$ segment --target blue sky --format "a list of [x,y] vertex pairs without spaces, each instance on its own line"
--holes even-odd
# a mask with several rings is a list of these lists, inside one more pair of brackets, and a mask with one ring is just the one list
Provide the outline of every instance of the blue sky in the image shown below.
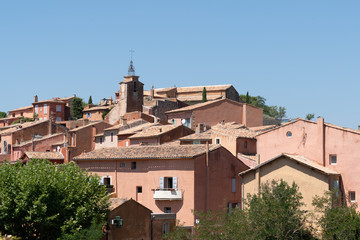
[[307,0],[303,1],[276,0],[220,1],[118,1],[67,0],[47,1],[0,1],[0,77],[1,81],[0,112],[30,105],[34,95],[39,95],[39,100],[76,95],[87,101],[90,94],[95,102],[105,97],[113,96],[127,71],[130,58],[129,49],[135,50],[133,59],[136,71],[147,90],[153,85],[157,87],[233,84],[240,94],[249,91],[250,95],[259,95],[267,98],[267,104],[286,106],[288,118],[303,117],[308,113],[324,117],[325,121],[345,127],[356,128],[360,123],[360,112],[358,108],[358,94],[360,87],[360,1]]

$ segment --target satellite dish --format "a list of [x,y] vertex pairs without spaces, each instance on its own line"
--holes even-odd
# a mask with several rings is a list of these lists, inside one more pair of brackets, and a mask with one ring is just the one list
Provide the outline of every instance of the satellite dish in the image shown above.
[[182,124],[186,124],[186,119],[183,119],[181,120]]

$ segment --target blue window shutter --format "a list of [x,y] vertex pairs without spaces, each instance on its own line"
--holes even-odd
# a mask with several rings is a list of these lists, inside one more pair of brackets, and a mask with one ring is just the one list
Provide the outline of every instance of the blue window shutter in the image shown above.
[[176,189],[178,188],[178,181],[177,177],[173,177],[173,188]]
[[164,187],[164,177],[160,177],[160,179],[159,183],[160,189],[163,189]]

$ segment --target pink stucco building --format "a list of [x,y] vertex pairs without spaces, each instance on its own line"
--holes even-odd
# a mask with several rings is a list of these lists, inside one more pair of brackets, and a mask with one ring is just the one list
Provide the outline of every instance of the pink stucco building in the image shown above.
[[191,211],[222,210],[226,207],[232,208],[240,204],[241,196],[240,178],[237,174],[249,168],[235,157],[227,150],[219,145],[208,145],[208,151],[206,145],[179,145],[175,146],[165,145],[155,146],[133,146],[122,148],[105,148],[86,153],[74,158],[80,167],[86,169],[91,173],[95,173],[102,177],[104,184],[114,188],[114,197],[121,198],[132,198],[155,212],[167,212],[176,213],[179,221],[187,226],[193,226],[195,218]]
[[257,135],[257,152],[260,156],[260,163],[264,162],[282,153],[295,154],[301,155],[311,160],[315,161],[319,164],[334,170],[341,175],[339,186],[347,200],[351,202],[355,202],[359,204],[360,182],[359,174],[360,170],[360,150],[359,146],[360,138],[360,132],[358,131],[333,125],[328,123],[324,123],[324,118],[318,118],[317,122],[299,119],[276,128]]

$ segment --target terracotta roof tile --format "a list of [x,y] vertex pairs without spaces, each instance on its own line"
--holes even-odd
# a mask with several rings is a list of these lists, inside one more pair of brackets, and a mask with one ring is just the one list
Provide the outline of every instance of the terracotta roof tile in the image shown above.
[[27,152],[26,150],[25,155],[30,159],[47,159],[56,160],[54,159],[63,160],[64,158],[64,156],[59,152]]
[[219,100],[209,101],[202,103],[200,103],[192,105],[177,109],[165,112],[167,113],[165,114],[171,113],[175,113],[179,112],[190,111],[204,107],[210,105],[223,101],[228,101],[237,104],[241,105],[243,104],[229,99],[221,99]]
[[32,109],[34,107],[32,105],[30,106],[23,107],[8,111],[10,113],[11,112],[24,110],[28,109]]
[[152,126],[148,128],[144,129],[140,132],[128,138],[130,139],[141,138],[156,137],[165,134],[170,131],[181,126],[169,125],[162,125],[158,126]]
[[102,122],[105,122],[103,121],[96,121],[92,122],[86,125],[78,127],[78,128],[71,129],[69,132],[74,132],[84,129],[88,127],[93,126]]
[[142,130],[150,127],[159,125],[159,123],[145,123],[143,124],[129,128],[127,128],[123,130],[120,129],[117,135],[125,135],[134,134],[138,132],[142,131]]
[[59,136],[60,135],[64,135],[64,133],[57,133],[55,134],[48,135],[44,136],[40,136],[39,138],[34,138],[34,140],[31,140],[19,143],[20,144],[13,144],[13,147],[21,147],[31,143],[34,142],[42,141],[48,139]]
[[314,161],[308,159],[303,156],[299,155],[287,154],[288,153],[283,153],[280,155],[275,157],[256,166],[251,169],[245,171],[240,173],[239,175],[243,175],[249,172],[262,167],[263,166],[282,157],[286,157],[308,167],[315,169],[327,175],[340,175],[337,172],[329,168],[325,167]]
[[189,92],[202,92],[204,87],[206,88],[207,92],[213,91],[226,90],[231,87],[233,86],[229,84],[230,85],[214,85],[202,86],[184,87],[177,87],[177,91],[178,93]]
[[[86,153],[74,158],[73,160],[104,160],[127,159],[171,159],[192,158],[206,153],[206,145],[180,145],[176,146],[166,145],[159,145],[155,146],[135,146],[116,148],[105,148],[96,150]],[[222,146],[213,144],[209,146],[209,151],[216,150]]]
[[83,109],[83,112],[87,112],[99,110],[108,110],[114,106],[94,106],[94,107]]

